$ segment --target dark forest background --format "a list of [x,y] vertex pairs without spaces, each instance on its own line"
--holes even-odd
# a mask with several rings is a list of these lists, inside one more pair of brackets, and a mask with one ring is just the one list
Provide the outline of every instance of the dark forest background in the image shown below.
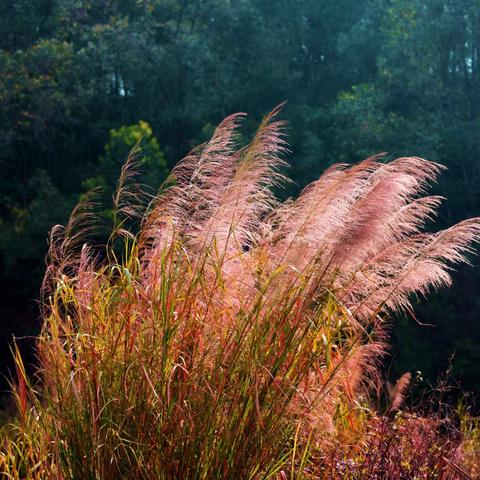
[[[334,162],[355,162],[373,154],[386,151],[390,157],[414,155],[441,162],[448,167],[435,191],[447,198],[435,228],[445,227],[461,219],[480,215],[480,0],[15,0],[0,2],[0,292],[0,369],[5,375],[11,365],[8,345],[14,334],[28,351],[39,328],[36,301],[43,272],[48,232],[52,224],[65,222],[73,206],[90,187],[102,186],[108,195],[129,149],[141,138],[144,157],[143,181],[155,186],[188,150],[208,137],[217,122],[230,113],[244,111],[250,114],[246,129],[281,101],[288,100],[283,116],[288,122],[292,184],[287,192],[292,196]],[[455,273],[453,289],[440,292],[419,306],[416,315],[398,319],[392,329],[393,353],[386,366],[394,377],[406,371],[421,371],[425,380],[432,380],[452,362],[452,376],[466,390],[480,390],[480,262],[474,258],[473,265]]]

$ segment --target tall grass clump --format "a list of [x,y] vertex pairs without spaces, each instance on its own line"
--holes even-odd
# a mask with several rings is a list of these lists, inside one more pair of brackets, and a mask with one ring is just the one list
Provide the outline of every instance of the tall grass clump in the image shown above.
[[135,183],[136,161],[133,154],[124,165],[113,201],[113,229],[104,249],[86,241],[96,230],[93,198],[89,195],[77,206],[67,226],[53,228],[44,285],[43,327],[37,343],[38,370],[34,378],[27,377],[20,355],[16,351],[17,379],[13,389],[18,409],[17,419],[4,431],[0,462],[6,479],[213,479],[290,478],[331,475],[345,467],[338,453],[338,440],[343,437],[354,457],[373,473],[371,429],[383,424],[368,407],[368,391],[379,382],[378,363],[386,349],[386,321],[392,313],[411,310],[414,298],[450,283],[449,268],[465,260],[480,232],[480,219],[467,220],[439,233],[422,233],[423,224],[432,218],[442,198],[425,194],[443,167],[419,158],[401,158],[387,164],[374,157],[353,166],[335,164],[296,198],[280,204],[271,191],[284,183],[282,155],[287,148],[276,110],[265,117],[249,144],[240,147],[236,134],[242,115],[230,116],[219,125],[210,141],[194,150],[176,166],[166,184],[147,203]]

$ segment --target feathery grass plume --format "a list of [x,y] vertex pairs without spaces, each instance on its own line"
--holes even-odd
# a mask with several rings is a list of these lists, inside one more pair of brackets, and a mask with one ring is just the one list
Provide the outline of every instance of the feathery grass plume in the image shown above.
[[411,372],[406,372],[400,377],[394,385],[387,383],[387,387],[389,400],[389,412],[395,412],[401,407],[405,400],[405,396],[411,382]]
[[95,209],[98,204],[97,200],[99,193],[99,189],[93,189],[83,195],[81,199],[72,212],[66,225],[56,225],[51,229],[49,237],[49,246],[46,258],[46,262],[47,266],[41,288],[41,295],[46,298],[55,288],[55,284],[62,275],[73,275],[78,268],[81,257],[81,252],[90,234],[101,228],[101,221],[95,213]]
[[134,237],[125,224],[129,220],[142,219],[146,202],[151,198],[144,189],[142,185],[135,181],[139,174],[139,169],[142,163],[139,157],[141,152],[139,147],[141,138],[134,146],[127,157],[121,169],[120,175],[112,199],[113,206],[112,217],[112,224],[111,240],[118,236]]
[[294,199],[279,205],[271,190],[284,182],[282,154],[288,150],[276,109],[265,117],[249,144],[240,146],[236,134],[243,114],[231,115],[218,126],[210,141],[194,150],[175,167],[169,179],[145,209],[138,234],[124,233],[124,219],[138,214],[137,192],[130,184],[134,175],[134,156],[128,157],[113,201],[117,219],[113,234],[122,241],[122,255],[117,255],[110,241],[104,254],[96,258],[89,246],[80,243],[84,204],[74,212],[64,240],[54,229],[46,284],[51,285],[45,308],[43,329],[38,341],[39,368],[36,381],[22,381],[16,391],[21,414],[5,435],[0,460],[11,478],[159,479],[272,478],[306,474],[309,452],[324,462],[336,441],[351,427],[361,445],[377,421],[366,400],[370,387],[379,381],[378,362],[386,348],[385,322],[391,313],[410,309],[413,297],[450,283],[449,268],[465,260],[480,232],[479,219],[468,220],[437,234],[421,233],[425,221],[433,217],[441,198],[424,194],[442,167],[418,158],[402,158],[386,164],[377,156],[353,166],[336,165]]

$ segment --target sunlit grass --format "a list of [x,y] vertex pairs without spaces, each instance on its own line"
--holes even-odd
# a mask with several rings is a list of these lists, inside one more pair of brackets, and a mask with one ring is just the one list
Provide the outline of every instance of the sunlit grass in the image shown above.
[[[400,409],[409,379],[408,375],[393,389],[387,416],[381,417],[370,407],[369,394],[380,380],[378,363],[386,347],[385,321],[391,311],[410,310],[412,296],[449,283],[448,264],[464,261],[480,229],[475,218],[437,234],[421,234],[423,223],[433,215],[440,199],[420,196],[441,169],[438,165],[411,157],[384,164],[373,158],[353,167],[335,166],[305,190],[298,200],[279,205],[270,188],[282,182],[280,154],[286,149],[275,111],[266,117],[250,144],[239,149],[234,136],[239,116],[228,117],[218,128],[210,141],[180,162],[161,191],[142,209],[135,183],[135,157],[131,155],[123,168],[114,201],[112,234],[104,249],[89,247],[84,239],[95,229],[90,196],[76,208],[67,227],[52,230],[48,268],[44,283],[43,327],[37,343],[38,372],[29,379],[16,349],[17,380],[13,390],[18,410],[17,419],[4,429],[0,459],[6,478],[119,479],[342,478],[387,478],[393,472],[425,471],[433,479],[451,464],[459,468],[460,458],[451,456],[435,419],[391,418]],[[467,433],[469,457],[475,458],[476,434]],[[434,454],[419,439],[430,438]],[[139,224],[136,234],[127,227]]]

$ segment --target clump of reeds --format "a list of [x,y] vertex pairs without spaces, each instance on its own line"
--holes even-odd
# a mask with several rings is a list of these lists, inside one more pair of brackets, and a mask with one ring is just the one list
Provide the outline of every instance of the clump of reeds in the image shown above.
[[[145,205],[135,184],[136,156],[130,156],[123,168],[114,200],[113,231],[103,251],[84,243],[95,224],[89,196],[76,208],[68,225],[52,230],[48,268],[44,283],[44,322],[37,346],[39,369],[36,377],[29,380],[17,353],[18,379],[14,389],[19,416],[5,432],[0,461],[7,478],[128,479],[298,478],[307,473],[308,452],[327,452],[339,431],[339,410],[356,412],[378,375],[377,364],[386,347],[385,321],[391,313],[410,309],[413,297],[450,283],[449,267],[463,261],[480,231],[480,219],[470,219],[438,233],[422,233],[422,227],[434,214],[441,198],[424,194],[442,167],[418,158],[402,158],[386,164],[374,157],[353,166],[334,165],[296,199],[279,204],[271,190],[284,182],[281,156],[287,149],[276,110],[265,117],[249,145],[239,146],[235,135],[242,115],[230,116],[219,125],[211,139],[181,160],[157,195]],[[367,434],[368,427],[358,427],[358,439]],[[135,235],[127,229],[132,224],[139,228]]]

